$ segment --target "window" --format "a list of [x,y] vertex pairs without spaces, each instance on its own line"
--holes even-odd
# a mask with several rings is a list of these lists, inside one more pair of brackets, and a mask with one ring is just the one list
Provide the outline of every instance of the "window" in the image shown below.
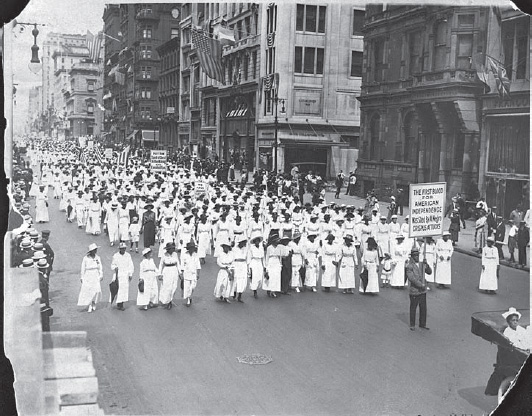
[[422,71],[422,51],[421,53],[422,45],[422,40],[421,31],[417,31],[409,34],[409,75],[413,75]]
[[252,66],[252,77],[253,79],[257,77],[257,53],[255,50],[252,54],[252,61],[253,59]]
[[456,64],[456,68],[461,69],[470,69],[473,49],[473,34],[463,34],[457,36],[457,49]]
[[146,79],[150,79],[152,74],[152,67],[148,66],[142,66],[141,69],[141,74],[142,78]]
[[434,52],[433,69],[435,71],[444,69],[446,64],[447,42],[447,21],[440,21],[436,23],[434,31]]
[[87,103],[87,113],[91,115],[92,114],[94,113],[94,104],[92,102],[88,102],[90,103]]
[[468,14],[466,15],[458,15],[458,24],[460,28],[472,28],[474,25],[475,19],[475,15],[473,14]]
[[316,33],[325,33],[325,28],[326,6],[320,6],[306,5],[298,4],[296,11],[296,31],[302,31]]
[[150,26],[145,26],[142,31],[142,37],[145,39],[152,38],[152,27]]
[[179,29],[177,28],[171,28],[171,34],[170,39],[173,39],[179,36]]
[[352,35],[359,36],[363,35],[362,34],[362,29],[364,24],[364,20],[365,14],[364,10],[358,10],[354,9],[353,11],[352,28]]
[[352,51],[351,56],[351,67],[350,76],[355,77],[362,77],[362,64],[363,52],[357,51]]
[[349,148],[359,148],[359,136],[353,135],[341,135],[341,140],[349,145]]
[[141,89],[141,98],[146,99],[151,99],[151,88],[147,88],[145,87]]
[[502,29],[502,35],[504,55],[504,68],[505,66],[507,76],[511,81],[519,79],[525,79],[528,72],[527,68],[528,32],[528,20],[527,17],[503,22]]
[[324,62],[324,48],[302,47],[295,47],[295,54],[294,71],[295,73],[314,74],[320,75],[323,74]]
[[249,57],[246,53],[246,55],[244,55],[243,68],[243,77],[244,81],[247,81],[248,79],[249,61]]
[[375,41],[374,42],[374,60],[375,66],[373,76],[374,74],[374,81],[379,82],[383,81],[384,57],[384,40],[380,39]]
[[94,81],[88,81],[87,84],[87,91],[92,92],[94,92]]

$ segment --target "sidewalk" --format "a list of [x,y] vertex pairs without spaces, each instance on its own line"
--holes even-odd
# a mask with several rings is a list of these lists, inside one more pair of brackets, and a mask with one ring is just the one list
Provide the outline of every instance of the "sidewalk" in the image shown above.
[[[480,258],[481,254],[477,253],[474,243],[475,225],[475,220],[465,220],[466,228],[460,230],[459,239],[454,248],[457,252]],[[335,192],[326,191],[326,203],[334,202],[339,204],[354,205],[356,208],[365,206],[365,199],[355,196],[349,196],[345,195],[346,188],[343,187],[339,199],[334,199]],[[506,231],[505,244],[503,247],[503,253],[506,260],[501,260],[499,264],[518,269],[517,263],[512,263],[507,260],[510,256],[508,251],[507,242],[509,226],[506,226]],[[398,223],[403,224],[405,215],[409,215],[409,207],[404,207],[402,216],[398,214]],[[388,203],[384,202],[380,204],[380,211],[382,215],[387,215],[388,211]],[[530,271],[530,249],[528,246],[527,251],[527,266],[521,270]],[[450,223],[450,219],[446,217],[444,220],[444,230],[448,230]],[[517,262],[518,256],[517,249],[513,254]],[[307,202],[310,195],[305,193],[304,197]]]

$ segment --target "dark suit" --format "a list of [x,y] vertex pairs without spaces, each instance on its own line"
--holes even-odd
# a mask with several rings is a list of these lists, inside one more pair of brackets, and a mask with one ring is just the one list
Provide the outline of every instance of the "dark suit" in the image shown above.
[[497,226],[497,221],[496,216],[492,211],[491,213],[487,215],[487,219],[486,220],[488,228],[488,236],[490,236]]
[[[414,327],[415,323],[416,313],[418,305],[420,310],[419,325],[421,327],[426,327],[427,306],[426,303],[426,281],[421,272],[420,266],[412,260],[410,259],[405,268],[406,276],[410,283],[409,295],[410,299],[410,327]],[[425,273],[430,274],[433,272],[427,263],[425,266]]]
[[495,230],[495,245],[497,249],[499,257],[499,259],[504,259],[504,257],[502,249],[503,241],[504,241],[506,228],[503,222],[502,222],[497,225],[497,226]]

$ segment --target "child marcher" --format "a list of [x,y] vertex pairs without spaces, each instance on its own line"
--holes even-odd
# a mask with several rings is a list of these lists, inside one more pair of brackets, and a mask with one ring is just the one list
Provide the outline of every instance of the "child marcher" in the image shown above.
[[387,253],[384,253],[384,258],[382,266],[381,276],[382,286],[380,287],[389,287],[391,274],[392,274],[392,261],[390,253],[385,252]]
[[128,234],[129,232],[130,244],[130,251],[133,251],[133,246],[135,243],[135,250],[137,254],[138,252],[138,246],[140,235],[140,231],[141,225],[140,227],[138,216],[137,218],[136,216],[132,218],[132,222],[129,227]]

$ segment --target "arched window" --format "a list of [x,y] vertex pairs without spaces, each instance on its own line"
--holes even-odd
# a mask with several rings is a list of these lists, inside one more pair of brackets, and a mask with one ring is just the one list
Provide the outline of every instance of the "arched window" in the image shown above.
[[377,153],[379,147],[378,143],[380,139],[380,115],[377,114],[372,117],[370,124],[370,139],[369,156],[369,160],[376,160],[378,157]]

